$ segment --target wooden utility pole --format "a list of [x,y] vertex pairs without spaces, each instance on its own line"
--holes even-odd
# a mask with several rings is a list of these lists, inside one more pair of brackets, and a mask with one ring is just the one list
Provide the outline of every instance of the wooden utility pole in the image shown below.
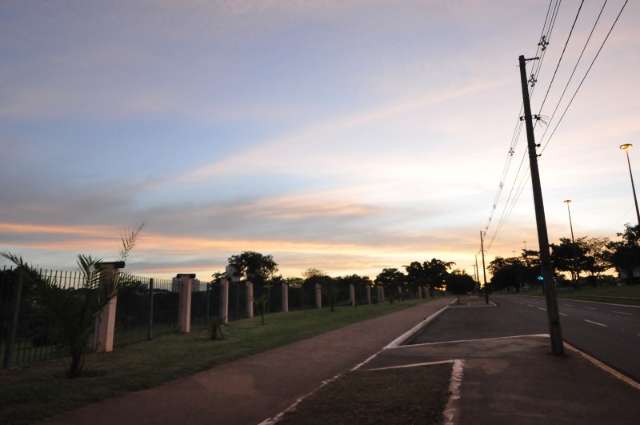
[[561,328],[559,317],[555,283],[553,276],[550,259],[549,246],[546,222],[537,158],[537,147],[535,141],[526,71],[526,58],[521,54],[519,61],[525,121],[534,201],[539,245],[539,251],[547,309],[552,353],[561,356],[564,352]]
[[483,270],[483,288],[485,296],[485,303],[489,305],[489,296],[486,275],[485,259],[484,250],[484,232],[480,230],[481,251]]

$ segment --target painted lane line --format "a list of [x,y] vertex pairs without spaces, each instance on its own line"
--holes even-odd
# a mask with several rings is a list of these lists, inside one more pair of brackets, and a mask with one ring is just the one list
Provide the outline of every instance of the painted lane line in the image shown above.
[[528,304],[527,305],[528,307],[533,308],[536,306]]
[[[559,302],[562,302],[563,304],[570,305],[574,302],[581,303],[589,303],[601,305],[607,305],[628,308],[633,308],[640,309],[640,305],[625,304],[615,303],[603,302],[583,300],[573,299],[572,298],[570,302],[565,299],[559,299]],[[532,298],[537,298],[537,299],[541,298],[540,296],[524,295],[522,296]]]
[[585,322],[598,326],[607,328],[608,326],[605,324],[599,322],[593,321],[586,319],[584,319]]
[[537,309],[542,311],[546,311],[546,308],[538,307],[536,307]]
[[542,338],[546,338],[550,335],[545,333],[543,334],[530,334],[516,335],[500,337],[481,338],[473,339],[466,339],[445,341],[431,342],[422,343],[406,345],[399,346],[395,347],[391,347],[390,349],[407,349],[428,346],[438,345],[459,343],[474,342],[493,341],[506,340],[510,339],[527,337]]
[[455,362],[455,358],[450,360],[437,361],[427,362],[415,363],[403,365],[399,365],[383,367],[370,369],[363,369],[362,372],[378,371],[398,369],[411,368],[428,366],[444,364],[450,364]]
[[617,311],[613,311],[613,313],[621,315],[630,316],[634,315],[632,313]]
[[569,315],[565,313],[559,312],[560,315],[566,317],[570,316]]
[[460,389],[464,373],[464,360],[454,360],[449,388],[449,398],[443,413],[444,418],[443,425],[455,425],[459,415],[459,406],[461,397],[461,393]]
[[586,353],[573,346],[565,341],[564,344],[568,349],[577,353],[584,358],[593,364],[597,367],[608,373],[614,377],[624,382],[637,390],[640,390],[640,383],[616,370],[607,365],[601,361]]

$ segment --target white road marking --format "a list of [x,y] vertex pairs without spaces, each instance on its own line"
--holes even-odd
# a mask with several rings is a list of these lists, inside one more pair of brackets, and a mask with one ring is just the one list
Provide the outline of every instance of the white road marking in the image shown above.
[[559,313],[560,315],[566,317],[568,317],[568,314],[560,312]]
[[461,343],[471,342],[486,341],[499,340],[519,338],[527,337],[544,338],[549,337],[549,334],[526,334],[522,335],[518,335],[499,337],[482,338],[472,339],[466,339],[445,341],[433,342],[422,343],[406,345],[391,347],[388,349],[409,349],[419,347],[444,344]]
[[429,316],[409,330],[398,337],[385,346],[382,350],[386,349],[395,348],[401,345],[408,340],[419,331],[426,326],[438,316],[446,310],[451,305],[448,304]]
[[375,371],[379,371],[395,369],[411,368],[418,367],[430,366],[435,365],[455,363],[455,360],[445,360],[441,361],[425,362],[400,365],[391,366],[369,369],[362,369],[366,372]]
[[528,304],[526,305],[529,307],[533,308],[536,306]]
[[536,307],[537,309],[542,311],[546,311],[546,308],[538,307]]
[[603,327],[608,327],[607,325],[599,322],[588,320],[589,319],[584,319],[585,322],[598,326]]
[[458,416],[459,406],[459,401],[461,398],[461,394],[460,389],[463,377],[464,360],[455,360],[453,365],[451,378],[449,388],[449,398],[443,414],[444,418],[444,425],[454,425]]
[[632,316],[632,313],[623,312],[619,311],[613,311],[613,313],[621,315],[630,316]]

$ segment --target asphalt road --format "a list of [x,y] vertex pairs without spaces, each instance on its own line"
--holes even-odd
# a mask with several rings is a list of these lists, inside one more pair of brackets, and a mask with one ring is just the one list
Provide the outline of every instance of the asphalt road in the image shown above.
[[[588,353],[640,382],[640,308],[633,306],[614,305],[602,303],[580,301],[564,299],[559,299],[559,308],[564,339],[571,344]],[[526,311],[531,321],[542,324],[547,332],[547,324],[546,307],[544,297],[513,296],[495,296],[496,301],[503,306],[517,306],[520,313]]]
[[[559,299],[559,308],[564,340],[640,382],[640,307],[627,306]],[[509,336],[542,333],[548,333],[548,325],[544,298],[519,295],[497,295],[492,297],[499,307],[450,308],[424,331],[415,336],[410,343],[420,343]]]

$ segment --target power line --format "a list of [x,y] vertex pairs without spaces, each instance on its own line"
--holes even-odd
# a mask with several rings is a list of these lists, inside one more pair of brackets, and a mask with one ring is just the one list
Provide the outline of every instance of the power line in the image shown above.
[[553,84],[567,48],[572,35],[584,4],[584,0],[582,0],[579,6],[572,24],[569,33],[565,42],[559,58],[550,81],[548,85],[543,99],[540,106],[539,111],[541,112],[547,99]]
[[[546,54],[546,48],[549,43],[555,24],[561,2],[561,0],[550,0],[546,13],[539,41],[537,47],[535,56],[541,55],[539,60],[537,69],[532,73],[531,77],[532,91],[535,86],[536,81],[541,68],[543,59]],[[504,183],[511,165],[512,158],[518,143],[522,127],[522,123],[520,119],[523,110],[521,105],[515,127],[512,135],[507,154],[501,175],[498,189],[494,197],[491,212],[489,218],[485,227],[485,231],[488,231],[491,225],[504,188]]]
[[[605,0],[593,25],[589,34],[575,63],[571,73],[568,79],[549,119],[549,123],[552,122],[566,92],[580,63],[585,51],[588,46],[601,17],[606,5],[609,0]],[[541,138],[543,141],[550,127],[547,126]],[[539,110],[542,111],[542,105]]]

